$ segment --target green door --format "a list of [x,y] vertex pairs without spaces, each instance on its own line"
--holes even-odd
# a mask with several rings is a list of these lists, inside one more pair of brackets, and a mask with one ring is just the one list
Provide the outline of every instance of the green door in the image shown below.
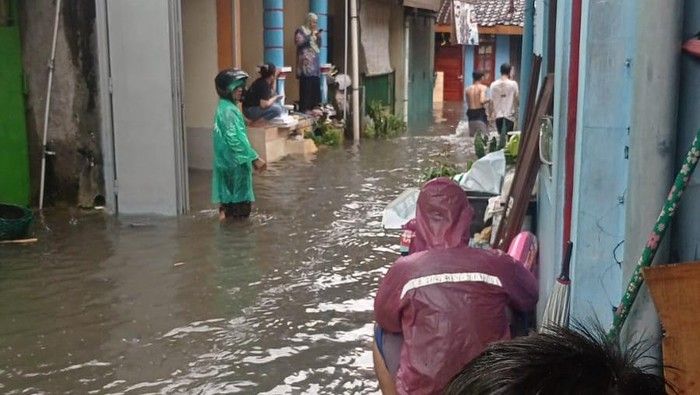
[[29,204],[29,175],[28,152],[24,103],[20,37],[17,14],[17,0],[0,0],[0,171],[0,202],[16,204],[25,206]]
[[375,102],[379,102],[384,106],[388,107],[390,112],[394,113],[394,73],[373,76],[364,76],[363,80],[365,100],[365,111],[367,111],[371,103]]
[[433,71],[433,44],[434,38],[433,17],[420,14],[405,16],[411,19],[409,37],[409,102],[408,125],[410,129],[426,127],[432,121]]

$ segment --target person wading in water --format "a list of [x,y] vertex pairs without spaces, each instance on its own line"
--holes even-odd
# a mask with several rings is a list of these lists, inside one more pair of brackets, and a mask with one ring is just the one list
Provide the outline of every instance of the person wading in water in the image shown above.
[[217,93],[220,97],[214,118],[213,143],[212,202],[220,204],[219,213],[219,218],[222,222],[228,218],[246,218],[250,215],[252,203],[254,200],[252,172],[254,168],[259,171],[265,170],[267,166],[252,147],[247,136],[247,128],[243,114],[238,107],[248,76],[244,71],[236,69],[228,69],[220,72],[215,79],[215,86]]
[[483,82],[484,76],[483,72],[477,71],[472,73],[474,83],[465,89],[464,95],[468,106],[467,114],[470,136],[474,136],[478,133],[482,134],[486,134],[488,121],[485,106],[488,101],[487,92],[488,88]]

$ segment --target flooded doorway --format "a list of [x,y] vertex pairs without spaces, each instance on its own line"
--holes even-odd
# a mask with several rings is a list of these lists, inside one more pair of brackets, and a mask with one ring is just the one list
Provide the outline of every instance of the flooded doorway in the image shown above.
[[235,67],[240,68],[241,56],[241,45],[238,31],[240,27],[240,0],[181,0],[183,57],[185,132],[187,144],[188,180],[189,186],[190,208],[194,212],[210,208],[210,182],[212,163],[212,140],[213,116],[219,100],[214,88],[214,78],[220,70]]

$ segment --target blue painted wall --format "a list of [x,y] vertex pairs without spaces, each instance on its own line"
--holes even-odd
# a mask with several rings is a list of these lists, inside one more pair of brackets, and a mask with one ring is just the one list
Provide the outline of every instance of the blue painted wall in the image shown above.
[[283,0],[264,0],[264,7],[263,21],[264,31],[263,37],[264,47],[264,61],[272,63],[279,67],[284,66],[284,36],[283,31],[284,25]]
[[[264,0],[263,26],[264,30],[263,36],[264,50],[264,62],[273,64],[279,68],[284,66],[284,0]],[[277,79],[277,92],[284,95],[284,78]]]
[[[463,68],[464,66],[464,89],[473,83],[472,74],[474,70],[474,46],[465,46],[464,55]],[[466,101],[464,101],[463,104],[462,118],[466,120],[466,112],[468,108]]]
[[[651,186],[659,180],[630,179],[633,169],[627,153],[647,149],[662,149],[658,139],[630,138],[630,133],[638,133],[633,126],[639,117],[639,109],[648,108],[647,100],[656,96],[648,94],[642,98],[638,89],[660,80],[674,82],[673,72],[659,71],[657,62],[668,62],[668,58],[654,56],[645,63],[634,57],[644,57],[646,42],[641,41],[655,19],[630,17],[646,11],[645,4],[634,0],[621,0],[613,2],[583,2],[579,83],[573,218],[573,242],[571,311],[573,319],[585,322],[596,318],[606,328],[612,323],[612,308],[618,303],[625,286],[622,270],[634,265],[634,260],[628,257],[638,248],[629,246],[626,254],[624,240],[629,237],[628,244],[643,243],[649,229],[628,229],[642,213],[630,209],[637,196],[631,196],[629,187],[637,188],[636,194],[655,193]],[[557,47],[554,120],[554,165],[541,167],[539,190],[540,281],[542,298],[549,294],[553,278],[558,273],[561,256],[563,182],[565,137],[571,5],[560,2],[557,18]],[[700,62],[685,55],[682,60],[678,115],[677,168],[700,124],[700,113],[696,111],[700,98]],[[682,201],[680,212],[671,231],[672,247],[681,262],[700,258],[700,176],[696,174]],[[684,40],[700,29],[700,2],[685,0]],[[647,337],[654,338],[649,328],[656,323],[655,314],[631,314],[628,326],[644,330]],[[668,43],[674,26],[665,25],[668,30],[661,30],[665,47],[672,48]],[[637,128],[656,128],[668,130],[667,124],[653,124],[637,124]],[[669,90],[664,106],[674,101],[676,95]],[[664,21],[671,20],[673,12],[664,7]],[[649,300],[642,300],[638,305],[651,306]]]
[[624,205],[629,167],[626,151],[629,141],[628,129],[631,122],[632,73],[626,61],[632,57],[635,41],[633,18],[624,17],[633,14],[635,0],[621,0],[613,2],[583,2],[577,128],[572,233],[573,242],[571,312],[574,319],[585,321],[595,318],[607,327],[612,323],[612,308],[620,300],[622,268],[618,262],[622,260],[625,234],[625,209]]
[[[692,140],[700,126],[700,113],[698,109],[700,105],[700,59],[684,54],[681,58],[681,69],[679,99],[677,154],[676,170],[680,168],[681,158],[685,157]],[[679,210],[672,229],[672,250],[681,262],[694,261],[700,260],[700,206],[700,168],[696,170],[682,198]],[[700,3],[696,0],[684,0],[684,20],[682,36],[684,41],[700,30]]]
[[[465,88],[474,83],[474,79],[472,78],[472,74],[474,71],[474,49],[477,48],[468,44],[464,49],[464,86]],[[467,120],[467,103],[466,101],[462,103],[462,118]]]
[[464,66],[464,84],[465,88],[473,83],[472,73],[474,72],[474,54],[475,46],[466,46],[464,52],[464,60],[463,64]]
[[510,63],[510,36],[504,35],[497,35],[496,38],[496,53],[495,62],[494,79],[500,78],[500,66],[504,63]]

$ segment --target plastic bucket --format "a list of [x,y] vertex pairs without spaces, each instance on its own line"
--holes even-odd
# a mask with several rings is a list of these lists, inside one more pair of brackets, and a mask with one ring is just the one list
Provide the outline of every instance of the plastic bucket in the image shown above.
[[13,240],[25,238],[28,234],[29,228],[33,219],[33,214],[29,209],[19,206],[0,203],[0,240]]

